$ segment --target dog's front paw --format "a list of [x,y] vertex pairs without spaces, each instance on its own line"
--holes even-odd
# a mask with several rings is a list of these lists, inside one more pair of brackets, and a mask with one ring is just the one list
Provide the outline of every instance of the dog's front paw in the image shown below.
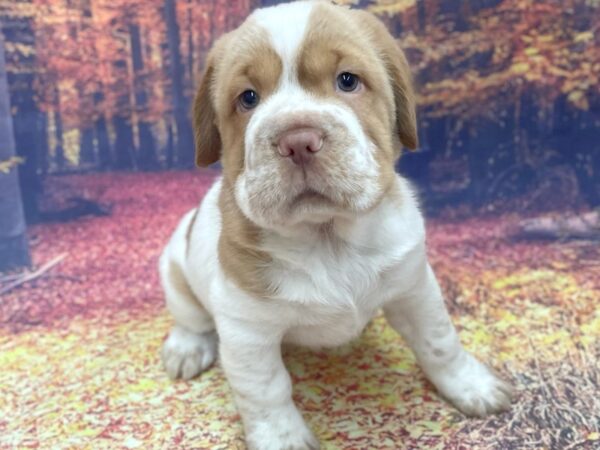
[[281,430],[273,430],[272,435],[265,439],[257,439],[257,437],[252,435],[247,438],[248,450],[319,450],[321,445],[309,429],[297,430],[291,433]]
[[162,347],[162,360],[168,376],[172,379],[182,378],[186,380],[192,378],[208,368],[215,360],[217,349],[217,336],[215,331],[199,334],[194,333],[178,326],[174,326]]
[[246,439],[249,450],[320,450],[320,444],[314,435],[305,423],[300,414],[295,408],[290,408],[286,411],[271,412],[266,418],[268,420],[262,420],[253,423],[250,430],[247,431]]
[[465,353],[458,367],[449,368],[436,376],[434,382],[441,394],[451,402],[455,407],[468,416],[483,417],[487,415],[509,410],[515,392],[511,386],[496,375],[493,371],[469,354]]

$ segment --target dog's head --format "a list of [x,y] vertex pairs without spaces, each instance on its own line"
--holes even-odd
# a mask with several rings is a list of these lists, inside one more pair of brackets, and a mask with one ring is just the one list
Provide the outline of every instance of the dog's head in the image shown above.
[[414,100],[409,69],[405,57],[383,25],[369,13],[317,1],[303,1],[257,10],[238,28],[218,40],[208,56],[206,71],[195,100],[194,111],[197,164],[203,166],[221,160],[226,184],[234,190],[236,203],[248,219],[263,228],[279,227],[301,223],[325,223],[338,216],[360,213],[377,205],[394,180],[394,163],[402,147],[415,148],[417,144]]

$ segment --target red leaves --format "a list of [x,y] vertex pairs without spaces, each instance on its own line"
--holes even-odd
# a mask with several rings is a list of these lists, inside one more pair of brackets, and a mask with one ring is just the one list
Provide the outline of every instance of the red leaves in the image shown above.
[[68,252],[67,258],[45,276],[11,292],[0,303],[0,322],[7,324],[14,330],[35,325],[47,325],[68,320],[74,316],[113,315],[124,309],[133,310],[163,307],[162,291],[159,287],[156,267],[158,257],[174,228],[184,212],[198,204],[200,199],[214,179],[214,172],[200,172],[168,172],[157,174],[104,174],[50,178],[48,182],[49,195],[68,196],[86,191],[91,198],[113,206],[112,215],[107,217],[82,218],[72,222],[35,225],[29,229],[34,263],[40,265],[61,253]]

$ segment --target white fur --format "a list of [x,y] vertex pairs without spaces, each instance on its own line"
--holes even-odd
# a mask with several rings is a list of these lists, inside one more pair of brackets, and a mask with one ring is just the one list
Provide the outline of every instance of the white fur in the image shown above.
[[[275,92],[254,111],[245,135],[245,166],[235,185],[235,199],[242,212],[262,230],[259,245],[272,259],[264,271],[271,294],[266,298],[257,298],[237,286],[223,271],[218,254],[222,218],[218,200],[223,184],[219,179],[204,198],[190,233],[189,248],[186,237],[194,213],[186,214],[161,257],[160,270],[168,307],[177,322],[163,348],[163,359],[169,376],[188,378],[207,368],[214,358],[218,333],[221,363],[229,381],[244,424],[249,449],[315,449],[320,447],[291,399],[291,381],[281,358],[282,341],[315,347],[340,345],[359,335],[378,309],[383,308],[388,320],[412,348],[425,373],[442,394],[466,414],[483,415],[506,408],[510,399],[509,387],[463,349],[445,307],[442,294],[426,258],[424,224],[411,187],[398,175],[390,192],[380,192],[374,144],[369,140],[354,112],[341,101],[315,98],[299,86],[294,74],[294,61],[308,24],[312,3],[300,2],[257,11],[252,17],[272,35],[272,43],[284,63],[284,73]],[[283,129],[306,124],[326,128],[330,145],[319,158],[329,158],[329,163],[303,173],[272,151],[272,142]],[[290,199],[308,187],[335,200],[334,204],[313,204],[290,207]],[[335,206],[342,194],[352,201],[345,208]]]
[[[263,242],[278,262],[270,269],[271,281],[278,294],[274,300],[255,298],[243,291],[227,278],[218,264],[216,244],[220,233],[221,216],[217,203],[221,182],[217,182],[204,199],[193,229],[194,240],[184,267],[195,299],[172,298],[168,300],[169,308],[175,317],[188,317],[189,301],[195,301],[198,309],[195,313],[214,319],[220,340],[220,353],[226,374],[233,388],[244,423],[250,448],[272,449],[293,448],[317,448],[314,439],[304,424],[291,399],[291,384],[281,359],[280,346],[283,341],[316,347],[340,345],[359,335],[378,308],[383,306],[391,325],[402,334],[415,353],[423,369],[442,394],[465,413],[480,416],[506,408],[510,398],[510,388],[462,348],[445,308],[441,292],[425,257],[423,222],[410,187],[399,176],[396,183],[397,200],[387,198],[377,208],[356,220],[337,219],[330,238],[339,242],[325,241],[310,233],[293,237],[269,233]],[[164,253],[169,255],[175,247],[182,249],[184,236],[176,234]],[[163,353],[170,352],[168,340]],[[199,364],[198,373],[207,366]]]
[[173,379],[181,378],[185,379],[189,379],[208,368],[212,364],[216,357],[217,347],[217,338],[216,334],[213,330],[207,333],[201,334],[194,333],[180,326],[175,326],[168,337],[164,344],[162,355],[164,364],[169,377]]
[[313,2],[307,1],[284,4],[273,7],[256,10],[252,15],[252,19],[268,33],[271,44],[282,60],[284,69],[284,80],[295,78],[294,68],[298,50],[301,45],[309,23],[309,18],[314,6]]
[[[342,194],[353,195],[353,209],[359,211],[367,209],[380,197],[379,168],[374,157],[374,145],[366,135],[353,111],[345,104],[316,99],[307,92],[299,88],[297,83],[284,82],[275,93],[254,112],[246,130],[245,141],[245,169],[236,182],[236,200],[247,217],[262,227],[283,229],[306,220],[306,215],[301,209],[289,210],[285,208],[291,198],[300,193],[308,186],[335,199]],[[326,150],[331,154],[337,153],[336,164],[321,167],[319,171],[300,171],[273,151],[270,144],[286,129],[299,123],[318,124],[330,137],[333,146]],[[313,210],[312,221],[320,223],[325,222],[341,212],[324,208],[319,212]],[[346,178],[336,174],[341,168],[352,175]],[[348,145],[334,145],[338,142],[344,142]],[[285,185],[287,189],[281,189],[280,185]]]

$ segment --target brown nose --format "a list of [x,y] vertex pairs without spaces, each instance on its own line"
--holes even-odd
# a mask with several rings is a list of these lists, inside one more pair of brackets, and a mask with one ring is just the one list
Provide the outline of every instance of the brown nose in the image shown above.
[[322,149],[323,141],[323,133],[317,129],[308,127],[289,130],[281,135],[278,142],[278,151],[280,155],[291,158],[294,163],[298,165],[303,165],[308,163],[312,158],[315,153]]

